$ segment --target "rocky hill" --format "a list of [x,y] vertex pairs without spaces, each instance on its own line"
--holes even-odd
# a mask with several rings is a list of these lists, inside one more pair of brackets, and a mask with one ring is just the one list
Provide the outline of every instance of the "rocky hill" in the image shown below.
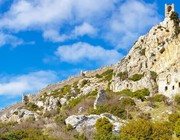
[[[159,25],[153,27],[146,35],[139,37],[130,51],[127,56],[115,65],[105,67],[95,70],[95,71],[83,72],[79,75],[70,78],[64,81],[50,85],[40,91],[34,95],[27,95],[23,96],[23,101],[7,108],[0,112],[0,119],[3,125],[6,124],[6,128],[0,126],[0,135],[4,138],[8,131],[14,131],[32,128],[36,129],[57,139],[119,139],[123,138],[130,139],[177,139],[180,135],[180,63],[180,30],[178,14],[174,11],[173,6],[167,6],[165,18]],[[133,131],[128,128],[128,123],[132,129],[133,127],[133,121],[137,121],[136,125],[143,122],[140,126],[147,123],[152,123],[151,134],[145,138],[145,133],[140,137],[135,134],[133,136]],[[164,128],[161,135],[161,131],[158,136],[154,134],[158,128],[155,125],[157,121],[159,122],[158,126]],[[176,119],[172,121],[171,117]],[[9,122],[15,122],[13,125]],[[32,124],[28,126],[24,124]],[[174,128],[170,128],[173,124]],[[168,126],[167,130],[164,129]]]

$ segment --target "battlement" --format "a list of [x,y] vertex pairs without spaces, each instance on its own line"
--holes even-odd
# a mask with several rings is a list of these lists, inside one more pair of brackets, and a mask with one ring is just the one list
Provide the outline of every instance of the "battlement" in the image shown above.
[[174,4],[170,5],[165,4],[165,17],[170,17],[171,13],[175,11],[175,7]]

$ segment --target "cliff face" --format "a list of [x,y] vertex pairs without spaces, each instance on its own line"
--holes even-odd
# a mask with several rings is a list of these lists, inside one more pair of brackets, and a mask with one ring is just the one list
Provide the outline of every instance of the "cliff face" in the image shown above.
[[[158,25],[153,27],[146,35],[142,36],[137,40],[127,56],[121,62],[116,65],[115,72],[115,76],[113,77],[113,81],[111,85],[111,89],[116,92],[126,89],[130,89],[134,91],[144,88],[148,88],[151,92],[153,94],[158,92],[166,94],[165,91],[161,90],[157,87],[166,88],[161,85],[160,79],[162,82],[162,76],[171,73],[174,75],[174,71],[176,71],[176,76],[179,77],[180,73],[179,69],[180,69],[179,65],[180,61],[180,36],[175,34],[175,29],[176,27],[173,19],[170,16],[165,18],[163,22]],[[130,78],[136,74],[138,76],[143,75],[142,78],[133,80]],[[128,73],[127,78],[123,79],[119,76],[124,74]],[[153,73],[157,74],[156,80],[153,80]],[[176,93],[179,91],[178,89]],[[166,82],[166,77],[165,80]],[[178,80],[177,83],[178,85]]]

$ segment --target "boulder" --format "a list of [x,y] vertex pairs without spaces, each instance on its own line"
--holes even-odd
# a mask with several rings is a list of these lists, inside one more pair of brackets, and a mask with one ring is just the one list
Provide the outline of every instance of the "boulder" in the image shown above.
[[106,91],[104,90],[100,90],[97,95],[96,99],[94,103],[94,109],[97,109],[97,106],[100,105],[101,105],[105,102],[106,98]]
[[[95,131],[95,126],[94,126],[97,120],[97,119],[105,117],[112,123],[114,127],[113,132],[115,134],[119,134],[120,130],[120,128],[122,125],[123,121],[118,118],[119,117],[113,116],[114,115],[108,113],[108,115],[107,114],[106,112],[106,114],[96,115],[87,115],[89,116],[83,115],[73,115],[68,117],[65,121],[66,125],[72,125],[72,127],[78,131],[80,133],[85,133],[83,132],[87,130],[90,131]],[[107,117],[107,116],[111,116],[109,117],[111,118]]]

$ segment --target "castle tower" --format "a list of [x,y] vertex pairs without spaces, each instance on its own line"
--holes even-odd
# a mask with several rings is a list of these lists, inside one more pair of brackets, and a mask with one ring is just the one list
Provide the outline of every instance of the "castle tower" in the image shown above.
[[22,104],[23,102],[26,106],[27,105],[29,100],[28,97],[29,96],[24,95],[24,92],[22,95]]
[[174,4],[170,5],[165,4],[165,17],[170,17],[171,13],[171,12],[175,11]]

